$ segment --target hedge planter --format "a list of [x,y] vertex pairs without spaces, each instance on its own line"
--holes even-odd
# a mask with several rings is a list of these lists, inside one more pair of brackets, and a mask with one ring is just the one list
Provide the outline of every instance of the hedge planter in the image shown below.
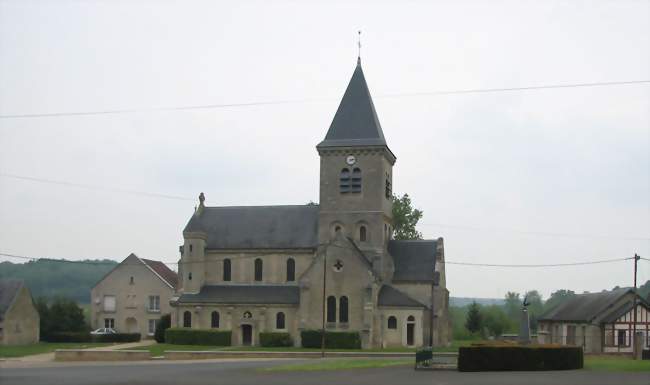
[[530,371],[561,370],[582,369],[584,363],[582,347],[559,346],[551,345],[547,346],[541,345],[533,345],[531,346],[472,346],[459,348],[458,371]]
[[293,347],[293,341],[289,333],[273,332],[260,332],[259,335],[260,346],[265,347]]
[[218,346],[231,346],[231,331],[222,331],[210,329],[200,329],[178,328],[170,328],[165,331],[165,342],[170,344],[189,345]]
[[[326,331],[325,336],[325,347],[332,349],[361,349],[361,339],[358,332],[332,332]],[[306,330],[301,332],[302,347],[307,348],[320,348],[322,343],[322,331],[318,330]]]

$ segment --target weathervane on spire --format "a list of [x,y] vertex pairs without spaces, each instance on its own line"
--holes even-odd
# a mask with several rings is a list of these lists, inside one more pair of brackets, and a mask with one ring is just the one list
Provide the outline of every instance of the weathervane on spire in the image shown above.
[[361,30],[359,30],[358,33],[358,64],[360,64],[360,60],[361,46]]

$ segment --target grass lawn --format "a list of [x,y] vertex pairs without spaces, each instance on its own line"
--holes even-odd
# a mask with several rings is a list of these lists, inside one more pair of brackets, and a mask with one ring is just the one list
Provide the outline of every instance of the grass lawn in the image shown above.
[[413,359],[323,359],[310,362],[283,365],[260,369],[258,370],[267,372],[306,371],[317,371],[340,370],[374,368],[380,368],[392,366],[397,366],[414,365]]
[[101,346],[112,345],[109,343],[52,343],[43,342],[36,344],[8,346],[0,346],[0,358],[21,357],[31,355],[46,353],[52,352],[57,349],[81,349]]
[[587,355],[584,361],[584,369],[588,370],[605,371],[615,371],[650,372],[650,360],[634,360],[628,356],[593,355],[595,356]]

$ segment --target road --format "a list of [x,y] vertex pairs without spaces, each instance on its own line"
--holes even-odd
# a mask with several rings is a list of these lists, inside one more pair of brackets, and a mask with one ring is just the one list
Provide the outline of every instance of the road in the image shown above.
[[46,366],[23,368],[0,368],[0,384],[5,385],[162,385],[170,384],[195,385],[203,384],[218,385],[222,384],[235,385],[312,385],[335,384],[358,385],[434,385],[438,384],[489,385],[549,385],[593,385],[648,385],[650,381],[650,373],[620,373],[585,371],[527,372],[501,372],[461,373],[454,371],[415,371],[409,367],[313,372],[262,372],[254,369],[269,366],[296,362],[300,360],[274,360],[268,361],[135,362],[131,363],[52,363]]

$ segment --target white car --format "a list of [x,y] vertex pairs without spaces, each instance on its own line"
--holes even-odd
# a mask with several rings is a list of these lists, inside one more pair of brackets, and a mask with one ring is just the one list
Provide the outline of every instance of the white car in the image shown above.
[[110,328],[100,328],[90,332],[90,334],[95,335],[102,335],[113,334],[117,334],[117,333],[114,329]]

